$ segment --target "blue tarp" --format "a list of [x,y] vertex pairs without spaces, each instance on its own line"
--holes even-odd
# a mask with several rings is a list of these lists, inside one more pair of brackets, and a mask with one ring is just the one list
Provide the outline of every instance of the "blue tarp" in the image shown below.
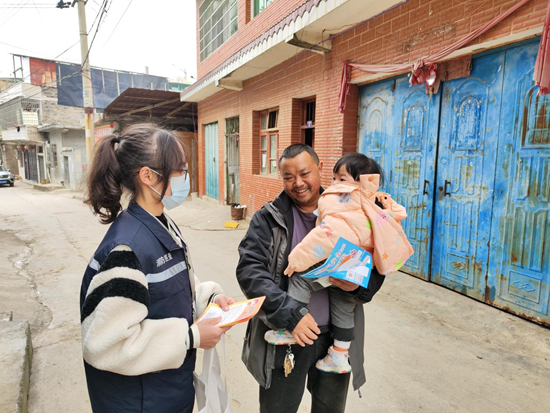
[[58,71],[60,75],[57,79],[58,93],[58,104],[61,105],[83,107],[83,97],[82,78],[80,72],[80,65],[71,65],[59,64],[59,68]]
[[[119,72],[92,68],[91,71],[94,99],[94,106],[99,109],[104,109],[124,91],[130,87],[147,89],[162,90],[168,90],[168,79],[163,77],[144,74],[133,74],[125,72]],[[80,71],[81,65],[57,63],[59,75],[57,83],[58,91],[58,104],[61,105],[83,107],[82,86],[82,77]]]

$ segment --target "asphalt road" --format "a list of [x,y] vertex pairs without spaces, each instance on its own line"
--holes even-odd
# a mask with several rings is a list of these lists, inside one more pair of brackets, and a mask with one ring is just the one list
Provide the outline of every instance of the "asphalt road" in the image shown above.
[[[389,277],[381,291],[366,308],[366,359],[367,383],[362,389],[362,398],[350,391],[347,411],[352,413],[375,412],[507,412],[514,413],[547,412],[550,401],[550,330],[477,302],[433,284],[424,282],[404,274],[396,274]],[[15,188],[0,187],[0,312],[13,311],[15,319],[28,319],[31,325],[34,349],[29,404],[29,412],[90,412],[81,357],[80,330],[78,304],[80,282],[87,263],[106,230],[74,194],[65,190],[46,194],[17,181]],[[189,244],[199,279],[218,281],[229,295],[242,298],[234,273],[238,257],[236,249],[244,230],[212,231],[207,222],[223,221],[228,209],[200,200],[194,200],[177,209],[171,214],[180,226]],[[258,387],[239,359],[245,326],[239,325],[228,332],[226,343],[227,381],[234,412],[258,412]],[[306,394],[300,412],[309,412],[309,399]]]

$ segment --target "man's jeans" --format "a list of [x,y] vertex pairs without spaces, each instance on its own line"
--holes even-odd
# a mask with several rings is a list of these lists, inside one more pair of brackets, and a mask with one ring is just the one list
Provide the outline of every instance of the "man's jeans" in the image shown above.
[[298,409],[303,396],[307,376],[307,387],[312,396],[311,413],[344,413],[351,373],[343,374],[325,373],[316,369],[315,364],[317,360],[325,357],[330,346],[334,342],[329,332],[320,335],[313,345],[304,347],[297,345],[291,345],[295,360],[295,367],[287,378],[284,374],[283,363],[288,347],[284,345],[277,346],[274,369],[272,373],[272,380],[270,389],[260,388],[260,413],[295,413]]

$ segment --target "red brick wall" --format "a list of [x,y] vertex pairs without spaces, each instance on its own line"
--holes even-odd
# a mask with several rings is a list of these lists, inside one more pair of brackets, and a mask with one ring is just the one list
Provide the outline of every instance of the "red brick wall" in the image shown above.
[[[338,62],[348,60],[359,63],[377,64],[382,63],[402,63],[435,53],[448,46],[481,26],[520,1],[518,0],[463,1],[453,0],[411,0],[405,4],[363,25],[352,32],[333,41],[333,61]],[[469,45],[474,45],[530,29],[542,26],[548,4],[548,0],[532,0],[485,34],[472,41]]]
[[[437,51],[467,34],[515,3],[517,1],[495,0],[488,1],[426,0],[411,0],[410,2],[334,40],[332,52],[324,56],[313,53],[307,53],[288,60],[256,77],[245,82],[243,91],[236,92],[224,90],[199,103],[199,123],[203,125],[219,121],[219,172],[220,200],[224,201],[225,193],[224,171],[225,147],[224,129],[226,117],[240,116],[241,203],[247,205],[249,217],[266,202],[274,198],[282,190],[282,182],[278,177],[264,176],[256,174],[259,169],[259,122],[257,111],[274,107],[279,107],[279,155],[286,146],[301,141],[301,98],[316,96],[316,116],[315,149],[324,164],[323,184],[329,184],[332,176],[332,167],[342,154],[356,150],[359,86],[351,85],[346,112],[341,115],[337,110],[340,79],[343,59],[359,63],[382,63],[410,61]],[[533,0],[494,28],[475,43],[542,26],[548,0]],[[200,127],[199,134],[200,193],[204,195],[204,127]]]
[[238,31],[219,48],[208,57],[201,62],[199,54],[199,34],[198,13],[199,7],[203,0],[197,0],[197,49],[198,77],[199,79],[217,67],[234,54],[250,43],[276,24],[281,20],[308,0],[276,0],[255,17],[251,19],[251,3],[254,0],[238,0]]

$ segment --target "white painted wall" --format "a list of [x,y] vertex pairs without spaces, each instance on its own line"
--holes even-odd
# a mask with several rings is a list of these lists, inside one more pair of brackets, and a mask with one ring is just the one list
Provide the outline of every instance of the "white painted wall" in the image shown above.
[[[62,133],[62,148],[71,149],[63,151],[58,150],[58,152],[62,152],[60,156],[69,156],[69,161],[70,190],[79,190],[84,176],[83,165],[87,165],[85,137],[85,130],[75,130],[71,129],[66,133]],[[63,169],[64,167],[64,160],[62,157],[59,161]]]

